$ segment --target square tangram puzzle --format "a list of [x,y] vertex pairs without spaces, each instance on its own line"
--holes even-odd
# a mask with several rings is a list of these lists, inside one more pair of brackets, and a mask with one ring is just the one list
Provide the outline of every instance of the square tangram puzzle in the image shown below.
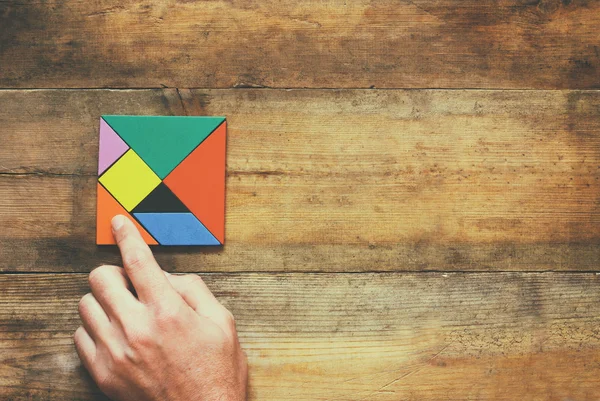
[[97,198],[97,245],[115,244],[111,229],[111,219],[118,214],[128,216],[135,224],[148,244],[155,245],[222,245],[224,241],[225,197],[226,121],[223,117],[113,116],[101,116],[100,123]]

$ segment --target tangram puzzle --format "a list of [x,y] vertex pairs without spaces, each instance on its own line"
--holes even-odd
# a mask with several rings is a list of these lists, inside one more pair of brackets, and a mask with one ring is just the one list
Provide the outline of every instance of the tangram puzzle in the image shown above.
[[192,117],[130,116],[113,115],[101,117],[100,122],[97,200],[97,245],[116,244],[111,231],[111,219],[118,214],[128,216],[140,231],[146,243],[153,245],[220,245],[224,243],[226,129],[225,117]]

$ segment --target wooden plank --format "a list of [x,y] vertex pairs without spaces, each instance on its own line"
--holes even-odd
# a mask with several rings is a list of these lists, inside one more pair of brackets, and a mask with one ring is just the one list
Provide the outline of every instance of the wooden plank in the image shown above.
[[562,1],[481,0],[343,1],[339,0],[309,1],[194,1],[149,3],[139,0],[124,2],[114,0],[84,1],[79,0],[32,2],[5,0],[0,3],[0,86],[16,88],[55,87],[180,87],[225,88],[239,86],[356,88],[600,88],[600,3],[586,0]]
[[[489,270],[597,270],[600,257],[596,226],[579,233],[579,242],[554,242],[541,239],[537,242],[523,243],[517,239],[492,242],[465,241],[442,235],[421,239],[419,227],[406,226],[414,237],[402,238],[393,226],[402,224],[402,216],[412,216],[410,211],[402,212],[391,222],[382,216],[375,220],[358,224],[354,221],[361,218],[361,204],[352,209],[339,210],[338,203],[322,204],[316,209],[310,205],[286,206],[288,194],[281,195],[281,187],[297,192],[312,191],[307,185],[279,179],[259,179],[259,185],[254,177],[243,176],[242,180],[229,185],[227,215],[227,243],[223,249],[169,248],[155,248],[156,257],[164,268],[173,271],[385,271],[430,270],[474,271]],[[95,246],[95,177],[0,176],[0,270],[7,272],[86,272],[101,264],[120,264],[119,252],[112,246]],[[581,220],[556,220],[554,228],[561,222],[568,226],[585,224],[586,219],[597,219],[598,213],[583,215]],[[533,226],[524,234],[544,236],[543,232],[536,233]],[[393,200],[384,203],[383,207],[410,207],[392,204]],[[362,190],[376,192],[378,188],[370,187]],[[497,229],[501,234],[503,227],[501,220]],[[252,196],[252,190],[262,195]],[[369,238],[378,233],[381,238]]]
[[[598,275],[571,273],[417,274],[382,274],[261,274],[205,275],[207,283],[217,296],[236,316],[242,344],[249,356],[251,399],[271,400],[292,399],[315,400],[516,400],[594,400],[600,398],[600,297]],[[70,339],[78,324],[76,301],[88,290],[85,275],[0,275],[0,398],[15,400],[93,400],[98,394],[81,368]]]
[[0,271],[88,271],[101,262],[119,263],[115,250],[94,247],[96,165],[98,118],[102,113],[227,115],[229,126],[228,155],[226,247],[221,251],[160,250],[159,258],[167,268],[178,271],[342,271],[403,270],[597,270],[600,254],[600,91],[336,91],[224,90],[202,91],[150,90],[136,91],[0,91],[0,140],[9,145],[0,149]]

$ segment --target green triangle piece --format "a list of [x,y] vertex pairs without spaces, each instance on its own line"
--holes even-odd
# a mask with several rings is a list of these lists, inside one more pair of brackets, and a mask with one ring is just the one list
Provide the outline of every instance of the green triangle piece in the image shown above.
[[224,121],[225,117],[194,117],[162,116],[138,116],[111,115],[102,117],[110,126],[148,165],[162,180],[210,134]]

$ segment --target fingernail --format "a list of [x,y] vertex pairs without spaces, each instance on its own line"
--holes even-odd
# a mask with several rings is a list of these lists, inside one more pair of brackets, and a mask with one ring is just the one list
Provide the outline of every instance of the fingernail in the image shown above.
[[113,231],[117,231],[118,230],[122,227],[125,222],[125,217],[121,215],[118,215],[114,217],[113,218],[111,222],[111,223]]

